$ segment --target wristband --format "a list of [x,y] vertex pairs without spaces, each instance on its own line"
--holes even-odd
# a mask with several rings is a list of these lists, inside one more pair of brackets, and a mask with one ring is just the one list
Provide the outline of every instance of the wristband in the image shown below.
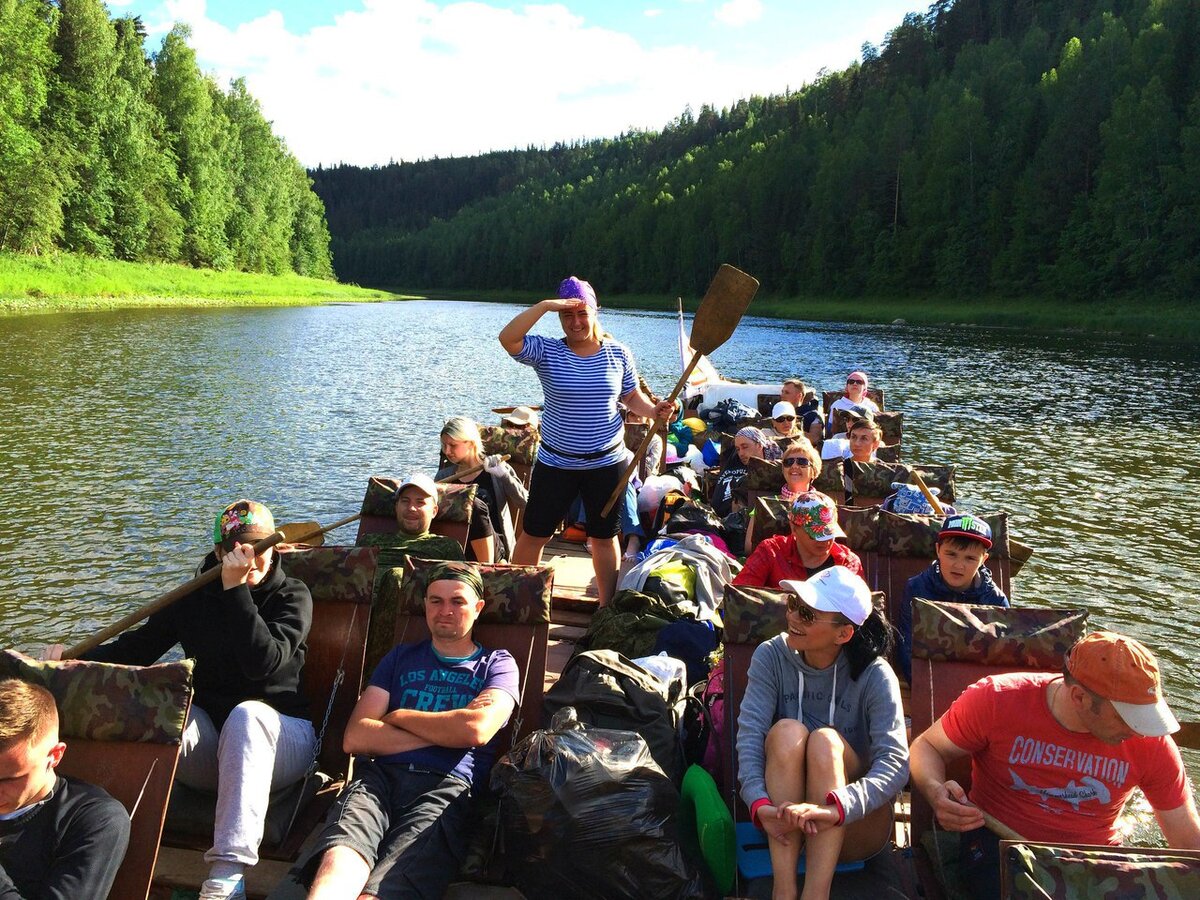
[[755,827],[761,828],[758,818],[758,811],[762,806],[769,805],[771,802],[769,798],[760,798],[750,805],[750,810],[751,820]]
[[839,797],[834,791],[830,791],[825,798],[825,803],[834,805],[838,812],[838,819],[837,826],[842,826],[845,821],[845,811],[842,803]]

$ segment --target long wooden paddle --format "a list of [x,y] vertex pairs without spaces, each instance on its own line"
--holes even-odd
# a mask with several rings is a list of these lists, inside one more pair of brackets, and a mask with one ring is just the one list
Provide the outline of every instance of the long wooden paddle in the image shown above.
[[[65,650],[60,659],[75,659],[185,596],[215,580],[220,576],[221,568],[219,563],[186,582]],[[321,546],[324,534],[359,520],[363,516],[361,512],[324,527],[315,521],[285,524],[268,537],[254,544],[255,556],[281,543]],[[456,473],[438,480],[439,484],[448,483],[477,473],[486,467],[481,464],[461,473]],[[506,462],[509,456],[505,455],[500,458]]]
[[[702,356],[713,352],[731,336],[752,300],[759,286],[758,280],[728,264],[722,264],[712,281],[694,317],[690,341],[694,351],[691,359],[674,389],[667,399],[673,404],[686,384],[688,378]],[[644,456],[654,436],[663,427],[661,420],[656,419],[654,426],[649,429],[602,511],[602,516],[607,516],[624,492],[626,484]]]

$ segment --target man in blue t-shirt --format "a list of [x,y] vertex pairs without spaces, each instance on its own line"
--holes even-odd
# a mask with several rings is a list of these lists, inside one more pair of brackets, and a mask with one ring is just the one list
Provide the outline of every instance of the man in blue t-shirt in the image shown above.
[[487,651],[472,639],[472,628],[484,606],[481,575],[471,563],[444,562],[431,571],[425,597],[425,616],[432,639],[396,646],[381,661],[353,711],[344,739],[344,749],[355,754],[354,779],[340,798],[310,857],[294,873],[296,881],[311,884],[309,898],[350,897],[441,897],[462,860],[473,784],[483,784],[494,758],[492,742],[519,702],[519,677],[515,661],[506,650]]

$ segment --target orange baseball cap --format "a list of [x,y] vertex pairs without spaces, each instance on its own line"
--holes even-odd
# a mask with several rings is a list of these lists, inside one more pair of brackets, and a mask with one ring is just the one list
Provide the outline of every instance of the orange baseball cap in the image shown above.
[[1148,648],[1137,640],[1110,631],[1097,631],[1082,638],[1068,651],[1067,668],[1071,675],[1088,690],[1109,700],[1127,725],[1140,735],[1157,737],[1177,732],[1180,726],[1162,696],[1157,662]]

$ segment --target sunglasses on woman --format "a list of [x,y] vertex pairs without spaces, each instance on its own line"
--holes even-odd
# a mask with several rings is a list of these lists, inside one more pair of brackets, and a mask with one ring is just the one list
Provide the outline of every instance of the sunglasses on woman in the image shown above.
[[774,421],[778,422],[791,421],[795,421],[796,416],[788,415],[774,417]]
[[818,618],[815,611],[799,597],[793,594],[789,596],[787,603],[787,611],[798,616],[804,624],[813,624],[819,621],[831,624],[836,624],[836,618]]
[[866,383],[862,380],[858,379],[847,379],[847,385],[862,385]]
[[799,457],[787,457],[782,460],[782,465],[785,467],[790,467],[794,466],[804,468],[810,467],[811,461],[806,457],[801,456]]

